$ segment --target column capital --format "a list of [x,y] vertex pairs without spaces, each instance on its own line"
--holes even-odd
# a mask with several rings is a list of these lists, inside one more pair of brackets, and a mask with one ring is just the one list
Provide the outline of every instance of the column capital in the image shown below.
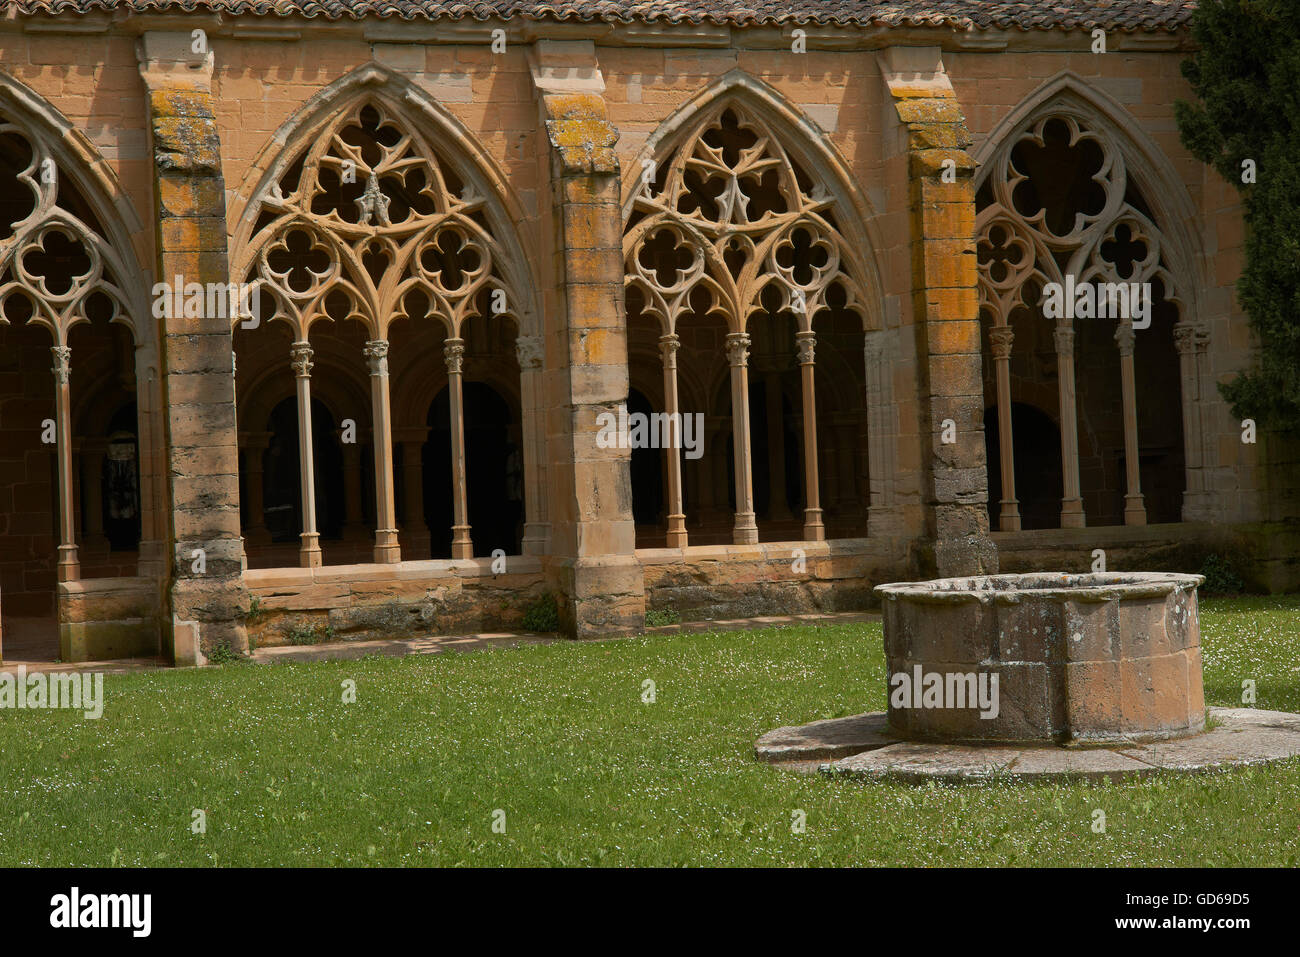
[[384,339],[368,340],[363,347],[363,353],[368,363],[370,375],[375,376],[387,376],[388,372],[387,358],[389,347],[388,341]]
[[680,337],[675,333],[669,333],[659,337],[659,345],[661,356],[666,366],[676,367],[676,354],[680,346]]
[[1000,325],[990,328],[989,336],[992,353],[995,359],[1006,359],[1010,357],[1015,337],[1013,329],[1008,325]]
[[1118,326],[1114,335],[1121,356],[1130,357],[1134,354],[1135,338],[1135,332],[1131,320],[1124,320]]
[[52,370],[58,383],[62,385],[68,385],[70,377],[70,361],[71,351],[69,347],[64,345],[55,345],[50,348],[54,358]]
[[725,346],[729,364],[733,367],[743,367],[747,365],[748,356],[751,339],[748,333],[742,332],[737,333],[733,332],[726,335]]
[[308,378],[314,365],[312,361],[314,350],[307,341],[296,341],[291,346],[290,352],[292,368],[298,378]]
[[1054,341],[1057,354],[1062,357],[1073,357],[1075,334],[1073,328],[1067,325],[1057,325],[1054,330]]
[[1173,326],[1173,334],[1176,351],[1181,355],[1190,355],[1198,351],[1203,351],[1208,344],[1209,340],[1208,332],[1200,324],[1186,321],[1180,321]]
[[528,371],[540,369],[543,364],[545,348],[544,339],[540,336],[518,336],[516,340],[516,348],[517,358],[522,371]]
[[799,365],[815,365],[816,333],[812,331],[799,331],[795,336]]
[[458,375],[462,373],[462,369],[465,350],[465,341],[460,338],[447,338],[444,343],[444,357],[448,373]]

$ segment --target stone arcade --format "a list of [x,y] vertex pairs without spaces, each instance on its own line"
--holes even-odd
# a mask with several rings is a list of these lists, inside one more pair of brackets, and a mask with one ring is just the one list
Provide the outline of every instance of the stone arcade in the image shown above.
[[[667,4],[305,0],[253,6],[244,1],[5,0],[0,46],[0,651],[7,661],[160,654],[183,665],[214,649],[281,640],[286,627],[327,624],[347,636],[515,627],[540,595],[556,595],[565,632],[579,637],[637,631],[648,608],[674,607],[686,619],[865,608],[877,582],[1061,567],[1082,572],[1100,547],[1112,568],[1197,567],[1208,552],[1234,556],[1257,586],[1300,587],[1300,456],[1276,434],[1245,444],[1216,387],[1251,362],[1250,332],[1231,294],[1242,264],[1242,222],[1235,192],[1181,149],[1172,114],[1188,39],[1184,5],[1130,0],[1096,11],[1084,0],[984,8],[972,0],[877,4],[816,0]],[[1044,317],[1043,287],[1067,282],[1151,284],[1151,324]],[[600,420],[629,414],[703,417],[701,456],[597,442]],[[254,288],[257,323],[230,309],[154,311],[151,290],[178,282],[181,288]],[[1091,28],[1108,31],[1107,54],[1092,54]]]

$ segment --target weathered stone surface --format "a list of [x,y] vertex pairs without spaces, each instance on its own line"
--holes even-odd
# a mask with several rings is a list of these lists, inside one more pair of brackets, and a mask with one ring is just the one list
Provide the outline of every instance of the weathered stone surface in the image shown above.
[[1131,740],[1197,732],[1203,725],[1199,654],[1185,646],[1197,619],[1194,589],[1200,576],[1144,574],[1074,575],[1042,573],[1019,576],[986,576],[877,586],[886,603],[885,643],[889,673],[996,674],[1002,705],[996,715],[978,719],[970,710],[905,704],[897,709],[890,700],[890,725],[910,738],[949,740],[1043,741],[1056,740]]
[[908,741],[880,744],[871,719],[881,717],[879,712],[773,730],[760,738],[756,753],[760,760],[793,764],[812,760],[819,747],[829,750],[855,739],[868,741],[868,749],[820,766],[821,771],[833,775],[871,779],[891,778],[916,783],[931,781],[978,783],[993,780],[1124,780],[1147,776],[1158,771],[1193,771],[1254,765],[1300,756],[1300,715],[1251,709],[1210,709],[1215,728],[1194,736],[1127,747],[986,746]]
[[848,717],[816,721],[802,726],[788,726],[775,729],[760,737],[754,751],[759,760],[770,762],[841,758],[896,742],[899,738],[888,731],[885,712],[871,712]]

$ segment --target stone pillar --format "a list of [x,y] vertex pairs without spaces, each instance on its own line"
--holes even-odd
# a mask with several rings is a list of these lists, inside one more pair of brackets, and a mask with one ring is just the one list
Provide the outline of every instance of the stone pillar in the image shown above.
[[318,567],[323,563],[316,520],[313,432],[310,387],[313,350],[308,341],[297,341],[291,345],[291,363],[296,377],[298,424],[298,435],[302,530],[300,534],[300,567]]
[[459,338],[448,338],[444,345],[444,355],[447,371],[450,414],[450,429],[453,512],[451,555],[452,559],[468,559],[473,557],[473,548],[467,514],[462,374],[462,366],[464,354],[464,340]]
[[63,345],[52,346],[56,404],[56,442],[60,540],[57,567],[59,581],[75,581],[79,579],[80,569],[75,534],[75,501],[73,488],[72,445],[70,418],[70,371],[71,349]]
[[[233,351],[229,310],[222,308],[213,316],[167,315],[161,331],[161,415],[164,425],[166,500],[170,503],[167,534],[172,560],[169,627],[165,630],[164,647],[180,665],[201,662],[201,653],[220,646],[241,654],[248,649],[244,620],[249,600],[242,581],[243,545],[240,533]],[[227,222],[219,136],[211,99],[212,52],[193,53],[192,28],[217,23],[199,16],[179,31],[144,31],[138,42],[139,67],[148,96],[156,210],[156,276],[171,282],[228,284]],[[201,549],[203,562],[193,556]]]
[[[897,409],[894,401],[892,364],[885,340],[887,334],[882,330],[868,330],[864,335],[864,366],[866,387],[868,466],[868,535],[884,537],[902,535],[903,520],[896,494],[897,462]],[[833,471],[828,465],[825,474],[828,482],[833,482]],[[828,487],[826,499],[834,502],[833,491]]]
[[243,536],[246,543],[261,544],[271,544],[271,538],[265,526],[264,505],[264,481],[263,464],[264,454],[271,437],[269,432],[240,434],[240,446],[244,451],[245,497],[245,511],[248,523]]
[[389,345],[387,339],[368,340],[364,348],[370,374],[372,394],[376,511],[376,525],[373,555],[375,563],[397,563],[401,560],[395,511],[389,379],[387,358]]
[[820,503],[815,387],[815,356],[816,334],[812,331],[801,331],[796,334],[796,345],[801,374],[802,398],[802,415],[805,500],[803,539],[810,541],[824,541],[825,534]]
[[549,550],[550,530],[548,518],[546,435],[542,370],[545,351],[545,341],[539,336],[520,336],[515,340],[521,379],[521,410],[523,421],[522,436],[524,467],[525,523],[521,546],[524,554],[544,554]]
[[[912,549],[912,574],[919,577],[983,574],[997,571],[997,550],[988,535],[987,480],[983,426],[983,385],[974,234],[974,162],[966,150],[972,141],[937,47],[893,47],[881,51],[882,76],[903,131],[910,193],[912,272],[912,317],[919,366],[921,446],[924,532]],[[943,442],[948,421],[956,425],[956,442]]]
[[668,511],[666,545],[670,548],[685,548],[688,544],[682,496],[682,433],[678,395],[677,370],[677,353],[680,343],[679,338],[674,332],[660,337],[659,342],[662,357],[665,395],[665,410],[672,435],[667,452]]
[[547,305],[546,405],[548,410],[548,490],[552,540],[547,575],[561,594],[562,627],[577,637],[600,636],[644,628],[644,575],[636,556],[628,450],[598,446],[599,416],[617,415],[628,394],[620,176],[614,148],[619,132],[610,124],[603,96],[604,84],[593,41],[536,40],[530,48],[530,69],[549,149],[538,155],[545,191],[541,214],[551,224],[543,259],[551,276],[544,293]]
[[734,519],[733,540],[735,544],[757,544],[758,538],[753,502],[747,367],[750,338],[747,333],[729,333],[726,337],[726,349],[731,378],[734,472],[736,510]]
[[1134,361],[1135,332],[1131,320],[1122,320],[1114,334],[1120,355],[1126,470],[1126,487],[1124,519],[1126,525],[1146,525],[1146,514],[1140,483],[1140,454],[1136,405]]
[[990,331],[990,344],[995,363],[1001,481],[1001,494],[999,524],[999,531],[1021,531],[1021,520],[1016,495],[1014,465],[1014,441],[1010,387],[1009,361],[1014,341],[1014,333],[1010,326],[994,326]]
[[1058,388],[1062,459],[1063,493],[1061,516],[1061,528],[1080,528],[1086,525],[1080,489],[1074,359],[1074,332],[1066,319],[1055,327],[1054,336],[1058,367]]
[[138,451],[140,470],[141,537],[137,560],[137,576],[162,580],[166,577],[169,565],[168,550],[163,539],[167,533],[166,498],[162,491],[163,478],[160,472],[164,454],[160,437],[163,431],[161,420],[157,349],[152,342],[137,342],[135,359],[138,437]]
[[1184,521],[1200,521],[1210,518],[1210,496],[1205,486],[1201,382],[1199,357],[1208,342],[1208,337],[1203,330],[1191,322],[1182,319],[1174,327],[1173,333],[1180,364],[1181,396],[1185,466],[1185,489],[1181,516]]

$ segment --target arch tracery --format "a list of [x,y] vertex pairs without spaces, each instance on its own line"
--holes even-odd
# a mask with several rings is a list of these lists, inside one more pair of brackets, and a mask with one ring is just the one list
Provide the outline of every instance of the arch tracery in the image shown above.
[[[840,201],[834,187],[809,170],[784,140],[781,124],[770,122],[749,96],[725,95],[690,109],[690,118],[663,154],[645,161],[644,173],[628,199],[623,246],[630,311],[657,323],[664,371],[664,407],[670,422],[678,416],[678,354],[685,328],[717,320],[723,324],[727,374],[730,379],[735,513],[732,537],[739,544],[757,542],[750,442],[749,379],[751,366],[760,372],[770,409],[781,410],[783,370],[797,368],[802,409],[804,474],[794,479],[805,491],[802,538],[815,541],[825,537],[819,494],[814,368],[817,342],[814,319],[834,313],[856,313],[862,326],[872,308],[866,285],[867,267],[840,224],[855,211]],[[669,454],[667,545],[678,548],[687,545],[679,449]],[[783,434],[769,440],[770,467],[784,472]],[[751,323],[764,348],[751,358]],[[779,434],[779,416],[765,414]],[[787,517],[782,493],[778,511]],[[773,488],[785,488],[784,476]]]
[[[1075,325],[1075,305],[1080,323],[1115,322],[1113,333],[1120,396],[1125,524],[1145,524],[1147,519],[1140,478],[1137,397],[1143,385],[1134,362],[1135,353],[1152,347],[1138,336],[1167,335],[1167,321],[1146,333],[1153,316],[1178,318],[1172,337],[1181,353],[1192,295],[1185,267],[1189,258],[1178,237],[1162,228],[1144,187],[1158,174],[1141,166],[1142,152],[1126,144],[1106,116],[1068,87],[1045,98],[988,147],[977,195],[976,234],[979,308],[988,321],[995,379],[1001,483],[998,526],[1004,531],[1020,529],[1013,460],[1012,416],[1013,362],[1042,335],[1049,335],[1055,356],[1063,483],[1060,525],[1079,528],[1086,523],[1080,479],[1079,431],[1083,413],[1082,394],[1100,387],[1090,379],[1075,387],[1076,335],[1095,345],[1094,329]],[[1017,337],[1028,334],[1032,338],[1017,349]]]

